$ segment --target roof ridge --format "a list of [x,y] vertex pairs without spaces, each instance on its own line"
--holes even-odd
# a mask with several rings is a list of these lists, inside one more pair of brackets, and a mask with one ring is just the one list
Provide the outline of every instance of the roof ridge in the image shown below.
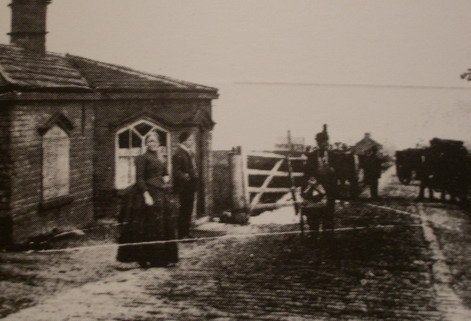
[[217,91],[217,89],[213,87],[201,85],[196,83],[181,80],[162,75],[158,75],[145,72],[133,69],[132,68],[120,65],[108,63],[84,57],[74,55],[70,54],[66,54],[66,58],[70,57],[83,60],[92,63],[103,66],[132,75],[136,76],[141,77],[148,80],[154,80],[163,81],[173,85],[181,87],[184,86],[188,86],[197,87],[197,89],[202,89],[206,90]]
[[358,141],[355,145],[357,145],[365,141],[370,141],[376,144],[381,145],[383,145],[370,137],[364,137]]

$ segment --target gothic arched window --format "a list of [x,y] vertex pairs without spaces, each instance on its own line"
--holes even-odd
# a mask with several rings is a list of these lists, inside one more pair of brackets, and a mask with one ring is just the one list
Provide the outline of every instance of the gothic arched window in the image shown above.
[[167,156],[170,155],[170,134],[162,128],[146,120],[140,120],[119,130],[116,135],[116,160],[115,183],[115,187],[118,189],[123,189],[129,186],[135,182],[135,171],[134,158],[146,151],[145,139],[153,130],[159,134],[161,147],[159,151],[159,155],[163,161],[167,163],[167,167],[170,173],[171,162],[167,162]]
[[70,177],[70,139],[68,133],[58,125],[54,125],[45,132],[42,138],[42,200],[48,200],[69,195]]

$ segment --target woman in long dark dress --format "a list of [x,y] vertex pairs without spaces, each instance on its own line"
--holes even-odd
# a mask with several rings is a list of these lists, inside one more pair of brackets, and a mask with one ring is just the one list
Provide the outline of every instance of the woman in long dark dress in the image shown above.
[[[119,221],[123,223],[119,243],[134,243],[158,241],[173,240],[177,239],[177,227],[178,205],[176,198],[171,192],[169,184],[166,182],[168,175],[165,165],[158,157],[159,139],[155,132],[146,137],[147,152],[135,158],[136,172],[136,183],[130,190],[121,210]],[[132,245],[121,245],[118,250],[117,259],[122,262],[138,262],[142,267],[165,266],[178,261],[178,248],[176,242]]]

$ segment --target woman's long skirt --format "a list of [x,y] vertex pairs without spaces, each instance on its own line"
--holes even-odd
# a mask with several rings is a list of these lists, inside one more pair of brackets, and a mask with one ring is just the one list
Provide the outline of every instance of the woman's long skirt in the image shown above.
[[145,244],[131,244],[133,243],[152,242],[156,241],[177,240],[177,234],[178,202],[174,195],[157,188],[150,188],[149,191],[154,201],[154,206],[149,206],[145,205],[142,193],[137,190],[137,188],[133,188],[130,192],[122,207],[120,215],[123,224],[118,242],[125,245],[121,245],[118,249],[117,260],[123,262],[138,262],[143,266],[164,266],[178,261],[178,247],[176,242],[169,242]]

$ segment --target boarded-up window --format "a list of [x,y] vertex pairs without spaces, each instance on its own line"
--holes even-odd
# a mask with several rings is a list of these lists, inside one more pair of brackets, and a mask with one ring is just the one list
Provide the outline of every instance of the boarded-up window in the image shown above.
[[[145,139],[153,130],[159,134],[161,147],[159,151],[159,155],[163,161],[165,161],[170,152],[169,135],[166,131],[156,125],[144,120],[135,123],[122,129],[117,133],[116,140],[116,169],[115,184],[117,189],[124,189],[131,185],[135,182],[135,168],[134,159],[146,151]],[[171,162],[167,162],[168,170],[170,172]]]
[[69,156],[70,142],[68,134],[63,129],[56,125],[48,130],[43,136],[43,159],[42,172],[43,176],[42,187],[43,187],[42,192],[43,200],[48,200],[69,194],[69,178],[70,172]]

